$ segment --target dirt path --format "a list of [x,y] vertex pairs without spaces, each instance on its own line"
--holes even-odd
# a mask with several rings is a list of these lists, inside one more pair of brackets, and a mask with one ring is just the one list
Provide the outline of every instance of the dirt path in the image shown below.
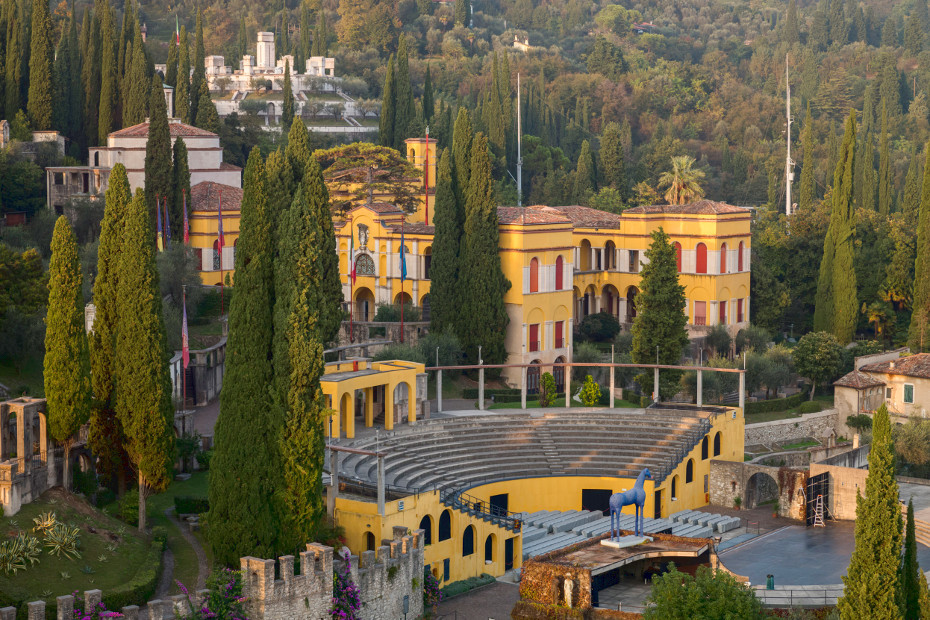
[[[196,587],[190,590],[195,591],[205,588],[205,583],[210,570],[205,553],[199,541],[190,533],[187,523],[182,523],[174,513],[174,508],[165,509],[165,515],[179,530],[182,536],[194,550],[198,563],[198,573]],[[163,600],[169,598],[175,581],[174,577],[175,561],[174,556],[170,548],[166,548],[163,557],[163,569],[154,598]]]

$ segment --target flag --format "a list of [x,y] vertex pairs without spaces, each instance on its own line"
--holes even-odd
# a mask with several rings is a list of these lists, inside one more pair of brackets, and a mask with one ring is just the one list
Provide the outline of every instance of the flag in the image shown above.
[[186,245],[189,244],[189,226],[187,210],[186,205],[186,188],[182,189],[183,201],[183,228],[184,242]]
[[177,14],[176,15],[176,45],[180,46],[180,41],[179,26]]
[[158,200],[156,196],[156,243],[158,251],[162,251],[163,247],[162,227],[161,212],[161,208]]
[[352,224],[352,220],[350,220],[350,249],[349,258],[351,266],[350,269],[350,276],[351,284],[355,285],[356,277],[355,254],[354,243],[354,229]]
[[171,237],[169,216],[168,203],[167,198],[163,197],[164,208],[165,214],[165,245],[166,249],[170,248]]
[[182,324],[182,332],[181,336],[182,340],[182,357],[184,370],[188,368],[190,355],[189,354],[189,344],[188,327],[186,311],[186,291],[183,297]]
[[220,191],[218,202],[218,250],[220,266],[220,270],[222,271],[222,254],[224,246],[224,240],[222,216],[222,195]]
[[399,252],[400,256],[401,272],[401,281],[403,282],[407,276],[407,272],[405,256],[404,235],[403,227],[402,227],[400,248]]

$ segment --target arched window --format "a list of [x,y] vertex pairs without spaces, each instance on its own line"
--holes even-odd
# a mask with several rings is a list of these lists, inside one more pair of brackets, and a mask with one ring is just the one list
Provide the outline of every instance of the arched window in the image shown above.
[[720,251],[720,273],[724,275],[727,271],[727,253],[728,249],[726,243],[722,243]]
[[563,279],[564,263],[563,259],[561,255],[559,255],[556,260],[556,264],[555,283],[555,290],[563,290]]
[[689,483],[693,482],[694,470],[694,463],[693,459],[688,459],[686,466],[686,478],[685,483]]
[[473,554],[475,550],[475,530],[474,526],[468,526],[463,533],[462,548],[462,554],[464,558]]
[[494,535],[492,534],[486,537],[485,545],[484,558],[485,562],[493,562],[494,558]]
[[741,241],[738,246],[737,269],[738,272],[742,272],[743,270],[744,243]]
[[707,246],[703,243],[699,243],[696,248],[696,273],[702,274],[707,273]]
[[718,457],[721,453],[721,432],[717,432],[714,438],[713,455]]
[[443,541],[451,538],[451,514],[449,510],[445,510],[440,516],[438,528],[438,541]]
[[682,245],[678,242],[674,242],[674,245],[676,253],[676,262],[678,274],[682,272]]
[[671,484],[671,499],[673,500],[677,499],[677,489],[678,475],[673,476]]
[[361,276],[371,276],[375,275],[375,267],[373,259],[368,254],[360,254],[356,260],[355,267],[356,275]]
[[430,545],[432,541],[432,520],[430,515],[425,515],[421,520],[418,528],[424,530],[424,545]]
[[[705,436],[702,441],[701,456],[702,460],[706,460],[709,455],[709,440],[707,436]],[[423,527],[421,522],[421,528]]]
[[538,292],[539,288],[539,263],[538,259],[534,257],[531,261],[530,266],[530,292],[534,293]]

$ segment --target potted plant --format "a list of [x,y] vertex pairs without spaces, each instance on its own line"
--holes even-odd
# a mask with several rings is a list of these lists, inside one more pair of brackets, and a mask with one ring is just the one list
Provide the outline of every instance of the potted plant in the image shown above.
[[733,502],[734,507],[736,510],[740,510],[741,505],[742,501],[741,497],[737,496],[735,496]]
[[773,505],[772,509],[773,511],[773,518],[777,518],[779,516],[780,510],[780,505],[778,501],[776,501]]

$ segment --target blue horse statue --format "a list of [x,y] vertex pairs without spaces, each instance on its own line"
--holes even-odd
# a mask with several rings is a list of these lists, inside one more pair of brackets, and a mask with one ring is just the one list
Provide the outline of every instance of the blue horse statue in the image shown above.
[[646,496],[644,488],[644,480],[653,478],[648,468],[644,468],[638,476],[634,488],[623,492],[613,494],[610,498],[609,503],[611,526],[611,540],[619,540],[619,524],[622,513],[622,508],[628,505],[635,505],[634,534],[638,536],[643,536],[643,513]]

